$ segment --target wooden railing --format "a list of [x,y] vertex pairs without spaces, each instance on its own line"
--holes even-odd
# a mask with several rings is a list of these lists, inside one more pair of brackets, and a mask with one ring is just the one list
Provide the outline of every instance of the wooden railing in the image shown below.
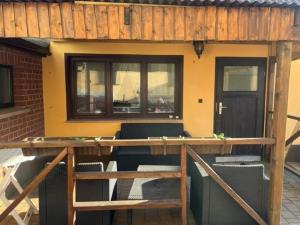
[[[44,141],[40,140],[36,141],[0,142],[0,151],[4,148],[36,148],[41,150],[47,148],[64,148],[48,166],[43,169],[14,201],[4,210],[0,216],[0,223],[4,220],[17,205],[34,189],[38,186],[60,161],[67,157],[67,187],[68,225],[73,225],[76,217],[76,211],[97,210],[95,211],[126,209],[149,208],[181,208],[182,225],[186,225],[187,211],[186,207],[187,193],[186,187],[187,173],[187,153],[204,168],[207,173],[254,219],[258,224],[265,225],[267,224],[241,197],[206,164],[199,154],[217,154],[216,150],[209,153],[204,149],[198,149],[197,152],[193,150],[193,146],[228,145],[273,145],[276,141],[271,138],[231,138],[225,139],[203,138],[188,138],[166,139],[161,138],[153,139],[110,140],[95,138],[95,140],[58,140]],[[135,171],[127,172],[95,172],[75,173],[74,168],[75,163],[76,147],[94,147],[103,148],[109,146],[178,146],[180,149],[181,167],[180,171],[168,172],[163,171],[147,172],[139,172]],[[74,188],[76,180],[89,179],[108,179],[113,178],[122,179],[149,178],[149,177],[169,179],[168,178],[181,178],[181,199],[155,200],[135,200],[113,201],[79,202],[74,201]],[[223,153],[221,148],[219,154]]]

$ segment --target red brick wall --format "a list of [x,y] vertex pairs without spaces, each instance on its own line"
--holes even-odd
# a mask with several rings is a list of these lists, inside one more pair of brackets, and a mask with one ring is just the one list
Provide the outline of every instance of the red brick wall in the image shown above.
[[44,126],[43,103],[42,76],[42,61],[41,56],[11,47],[0,45],[0,64],[8,65],[12,65],[13,67],[14,97],[15,107],[24,107],[30,110],[30,112],[8,118],[0,119],[0,141],[15,140],[20,140],[26,137],[33,136],[40,136],[44,135]]

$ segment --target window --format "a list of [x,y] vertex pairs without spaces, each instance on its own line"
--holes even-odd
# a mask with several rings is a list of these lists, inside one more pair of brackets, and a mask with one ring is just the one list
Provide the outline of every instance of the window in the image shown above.
[[12,68],[13,67],[9,66],[0,65],[0,108],[10,107],[13,106],[13,85]]
[[151,56],[95,55],[78,55],[66,54],[66,69],[68,112],[68,119],[80,119],[123,118],[181,118],[182,114],[182,56]]

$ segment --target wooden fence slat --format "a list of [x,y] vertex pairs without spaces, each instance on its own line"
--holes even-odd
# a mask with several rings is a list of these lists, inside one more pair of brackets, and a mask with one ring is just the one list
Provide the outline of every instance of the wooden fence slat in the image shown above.
[[39,3],[41,2],[37,3],[38,13],[38,20],[40,35],[41,38],[49,38],[50,36],[50,28],[49,13],[48,4],[46,3]]
[[97,30],[97,34],[99,39],[108,39],[108,23],[107,10],[107,6],[103,5],[98,5],[96,6],[95,7],[96,18]]
[[283,40],[287,40],[291,39],[292,35],[292,30],[294,22],[294,15],[290,9],[288,8],[282,8],[281,11],[281,18],[285,18],[281,20],[280,33],[280,39]]
[[264,8],[266,7],[258,9],[260,10],[259,15],[259,40],[263,40],[265,41],[269,40],[270,24],[270,8]]
[[190,8],[185,8],[185,40],[189,41],[194,40],[195,28],[195,11],[193,7],[188,7]]
[[184,16],[185,18],[185,12],[183,7],[176,7],[175,10],[175,40],[184,40],[185,38],[185,21]]
[[86,5],[85,8],[85,15],[86,35],[87,39],[97,39],[97,29],[96,24],[95,7],[92,5]]
[[67,201],[68,221],[68,225],[74,225],[74,219],[75,213],[73,205],[74,199],[75,180],[74,179],[74,160],[75,162],[74,155],[74,150],[72,147],[68,147],[70,148],[67,148]]
[[0,4],[0,37],[4,37],[5,36],[4,31],[4,19],[2,4]]
[[187,151],[190,156],[198,163],[200,164],[200,165],[206,172],[232,199],[236,201],[237,204],[243,208],[245,212],[253,218],[258,224],[263,225],[267,225],[267,224],[255,210],[246,202],[218,175],[201,157],[191,149],[189,148],[188,147]]
[[272,42],[274,40],[278,40],[280,34],[281,24],[281,10],[278,8],[271,8],[270,28],[270,37],[269,37]]
[[136,40],[140,40],[142,36],[142,30],[141,25],[142,23],[141,6],[135,5],[136,6],[132,6],[132,23],[131,36],[133,40],[138,39]]
[[156,40],[160,41],[163,40],[164,33],[164,29],[163,16],[164,18],[163,11],[163,7],[158,6],[156,7],[157,6],[153,7],[153,39]]
[[62,21],[63,33],[64,38],[73,38],[74,36],[74,31],[73,16],[73,12],[72,7],[73,7],[71,3],[65,3],[67,2],[61,4]]
[[204,40],[205,36],[205,7],[199,7],[195,8],[195,40]]
[[216,38],[216,18],[217,16],[216,11],[216,7],[214,6],[208,6],[206,10],[206,29],[206,39],[209,40],[215,40]]
[[15,25],[14,12],[14,8],[13,3],[4,3],[3,6],[4,24],[5,37],[15,37]]
[[12,203],[4,210],[0,216],[0,223],[4,220],[15,207],[31,192],[40,184],[43,180],[53,169],[67,154],[67,150],[66,148],[60,152],[54,159],[51,163],[46,166],[33,180],[25,187],[22,193],[18,195]]
[[119,9],[119,28],[120,26],[119,35],[120,39],[129,40],[131,37],[131,29],[130,25],[127,25],[125,24],[124,15],[125,17],[124,12],[126,8],[130,8],[126,6],[120,6]]
[[227,40],[228,38],[228,9],[224,7],[218,7],[217,12],[217,36],[218,40]]
[[28,36],[30,37],[39,38],[40,34],[39,30],[38,19],[37,3],[29,2],[27,3],[26,4],[26,14],[27,24]]
[[143,40],[152,40],[153,38],[153,7],[151,6],[144,6],[146,7],[142,7],[142,34]]
[[240,8],[239,11],[239,22],[238,26],[239,34],[239,40],[247,40],[248,38],[249,20],[249,8]]
[[258,24],[261,19],[259,16],[259,8],[255,7],[251,7],[249,13],[249,34],[248,39],[251,40],[258,40],[259,31],[259,27]]
[[14,7],[15,23],[15,33],[16,37],[27,37],[28,35],[27,28],[26,17],[26,13],[25,4],[23,3],[14,3]]
[[164,40],[174,40],[174,8],[172,7],[165,7],[163,12],[164,14]]
[[239,36],[239,10],[236,8],[229,8],[228,11],[228,40],[238,40]]
[[181,211],[181,217],[182,225],[187,225],[187,147],[186,145],[182,145],[181,148],[180,158],[181,164],[181,202],[182,206]]
[[109,38],[112,39],[119,39],[119,17],[118,6],[113,5],[109,5],[111,6],[108,6],[108,22]]
[[73,14],[74,22],[74,31],[75,39],[85,39],[86,37],[85,16],[84,18],[84,6],[79,4],[74,4]]
[[61,15],[60,4],[56,3],[51,3],[49,4],[49,8],[50,26],[51,38],[62,38],[63,36],[62,23],[61,19]]

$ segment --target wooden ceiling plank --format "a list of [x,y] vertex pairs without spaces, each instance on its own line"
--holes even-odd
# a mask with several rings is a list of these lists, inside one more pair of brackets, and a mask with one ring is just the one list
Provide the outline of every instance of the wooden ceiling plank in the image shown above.
[[37,3],[38,15],[38,22],[39,32],[40,38],[50,38],[50,26],[49,15],[49,11],[48,4],[46,3]]
[[195,9],[195,40],[204,40],[205,34],[205,8],[203,7],[198,7],[196,8]]
[[64,38],[74,38],[74,31],[73,14],[73,4],[69,3],[62,3],[61,7],[62,21],[63,34]]
[[249,8],[243,7],[245,8],[239,8],[239,17],[238,24],[239,36],[239,40],[248,40],[249,21]]
[[4,37],[5,36],[4,31],[4,19],[2,4],[0,4],[0,37]]
[[[119,35],[120,39],[125,40],[129,40],[131,37],[131,33],[130,24],[125,24],[125,12],[126,8],[129,9],[129,7],[125,6],[120,6],[119,9],[119,28],[120,26]],[[130,14],[129,16],[131,16]]]
[[26,2],[26,14],[27,24],[28,36],[31,37],[36,38],[40,37],[39,27],[38,20],[38,14],[37,3],[32,2],[28,2],[27,4]]
[[109,7],[108,5],[108,21],[109,39],[115,40],[113,39],[119,39],[119,35],[120,31],[119,26],[119,13],[118,9],[119,7],[114,5],[110,5]]
[[55,38],[59,39],[63,38],[62,21],[61,17],[61,13],[60,4],[56,3],[53,3],[49,4],[49,10],[50,26],[50,30],[51,38]]
[[218,7],[217,12],[217,39],[220,40],[228,40],[228,9],[224,7]]
[[265,8],[260,8],[259,19],[259,38],[257,39],[265,41],[269,40],[270,26],[270,8],[263,7]]
[[164,14],[164,40],[174,40],[174,8],[172,7],[165,7],[163,12]]
[[216,7],[214,6],[207,6],[206,13],[206,40],[215,40],[216,38],[216,16],[217,18]]
[[132,19],[131,32],[131,36],[133,40],[141,40],[142,38],[142,7],[138,5],[134,5],[133,7],[132,5]]
[[175,40],[184,40],[185,38],[185,18],[184,20],[185,15],[184,8],[182,7],[176,7],[175,10]]
[[153,39],[158,41],[162,41],[164,37],[164,25],[163,21],[164,21],[163,7],[158,6],[153,8]]
[[194,7],[187,7],[189,8],[185,8],[185,39],[186,41],[190,41],[194,40],[195,36],[195,12]]
[[85,15],[86,33],[87,39],[97,39],[97,30],[96,21],[95,10],[95,6],[91,5],[86,5],[85,8]]
[[3,3],[3,9],[4,21],[4,25],[5,37],[16,37],[15,29],[15,25],[14,8],[13,3]]
[[251,40],[258,40],[259,34],[258,20],[261,20],[259,13],[259,8],[257,7],[251,7],[249,11],[249,34],[248,39]]
[[25,3],[14,3],[14,7],[15,23],[15,31],[16,37],[26,37],[28,36],[26,18],[26,14]]
[[153,7],[151,6],[146,6],[142,8],[142,34],[143,40],[152,40],[153,38]]
[[84,6],[80,4],[74,4],[73,12],[74,26],[74,33],[75,39],[85,39],[86,37],[85,16],[84,18]]
[[101,5],[97,5],[95,9],[96,19],[97,31],[97,35],[99,39],[108,39],[108,23],[107,10],[107,6]]
[[278,8],[271,8],[270,28],[270,33],[269,40],[271,41],[275,41],[279,39],[280,32],[281,26],[281,21],[280,23],[281,17],[281,10]]
[[239,25],[238,20],[239,14],[239,10],[236,8],[229,8],[228,11],[228,40],[229,40],[233,41],[238,40],[239,36],[239,29],[238,31]]

